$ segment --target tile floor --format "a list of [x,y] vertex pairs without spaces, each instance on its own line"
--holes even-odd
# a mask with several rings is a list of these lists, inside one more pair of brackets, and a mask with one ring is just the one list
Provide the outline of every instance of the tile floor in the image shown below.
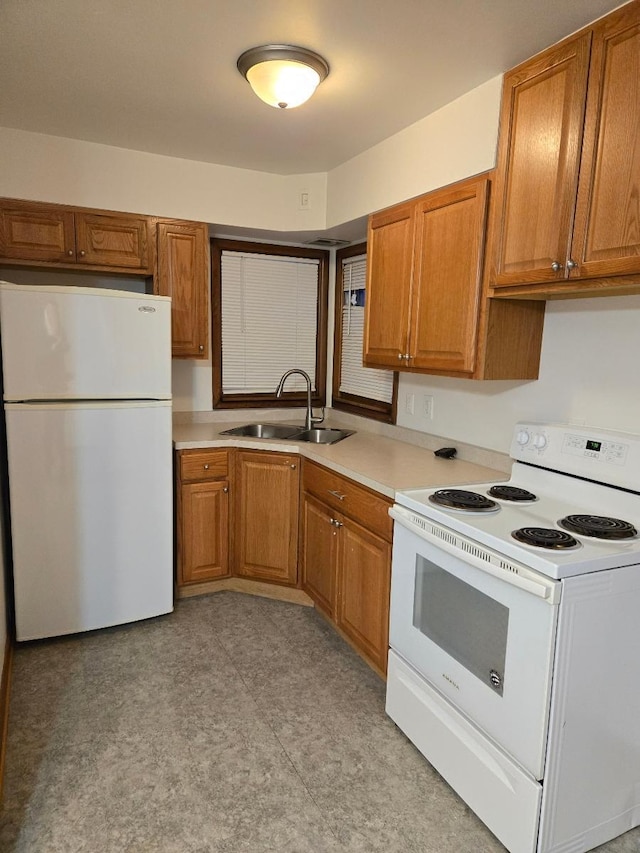
[[[0,821],[0,850],[6,853],[344,853],[498,853],[504,849],[384,714],[384,685],[312,609],[231,593],[181,601],[173,615],[126,627],[22,647],[15,655],[4,807]],[[637,829],[599,849],[604,853],[639,853],[640,835]]]

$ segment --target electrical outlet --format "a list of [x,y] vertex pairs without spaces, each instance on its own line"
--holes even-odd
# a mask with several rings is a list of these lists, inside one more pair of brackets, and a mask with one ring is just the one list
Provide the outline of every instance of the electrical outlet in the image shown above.
[[434,410],[434,399],[432,395],[425,394],[423,400],[423,406],[424,414],[425,418],[429,420],[433,420]]
[[414,413],[414,407],[415,397],[413,393],[407,393],[405,399],[405,409],[406,413],[413,415]]
[[306,210],[310,209],[311,203],[310,192],[307,190],[301,190],[299,193],[299,210]]

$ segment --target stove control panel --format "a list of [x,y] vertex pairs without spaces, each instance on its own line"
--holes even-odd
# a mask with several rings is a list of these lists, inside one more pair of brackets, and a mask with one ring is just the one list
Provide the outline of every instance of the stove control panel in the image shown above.
[[624,466],[630,445],[624,443],[607,441],[600,438],[595,439],[586,437],[582,435],[566,434],[563,443],[562,452],[576,456],[590,458]]
[[640,492],[640,435],[574,425],[534,423],[517,423],[511,446],[511,457],[516,460]]

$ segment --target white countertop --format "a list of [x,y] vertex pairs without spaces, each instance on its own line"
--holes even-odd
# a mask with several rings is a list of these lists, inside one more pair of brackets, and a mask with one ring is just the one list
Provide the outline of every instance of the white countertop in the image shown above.
[[237,447],[267,451],[297,453],[393,499],[397,490],[468,484],[507,480],[509,476],[505,472],[459,459],[448,460],[435,457],[432,450],[360,429],[354,434],[333,445],[318,445],[287,439],[260,439],[221,435],[221,431],[247,423],[248,419],[235,422],[222,421],[203,423],[176,424],[173,431],[174,445],[177,450],[220,447]]

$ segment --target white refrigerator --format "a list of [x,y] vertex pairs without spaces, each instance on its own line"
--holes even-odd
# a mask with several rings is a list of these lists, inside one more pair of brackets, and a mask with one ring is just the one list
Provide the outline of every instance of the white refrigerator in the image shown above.
[[173,608],[173,565],[170,298],[92,288],[18,285],[0,281],[0,322],[4,410],[5,414],[16,631],[18,641],[63,635],[135,621],[170,612]]

